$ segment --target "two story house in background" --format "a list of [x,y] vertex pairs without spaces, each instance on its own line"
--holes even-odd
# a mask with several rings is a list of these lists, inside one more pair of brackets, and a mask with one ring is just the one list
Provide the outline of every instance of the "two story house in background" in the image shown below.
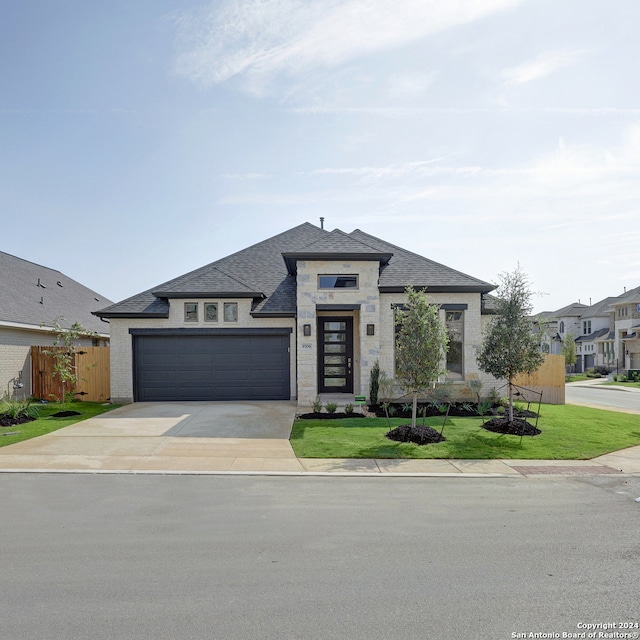
[[432,261],[359,230],[346,233],[338,229],[331,231],[306,223],[94,313],[111,323],[111,396],[113,402],[204,400],[296,400],[301,406],[310,406],[316,397],[328,394],[347,400],[355,395],[368,395],[371,369],[377,360],[389,377],[394,375],[395,309],[406,303],[406,286],[425,289],[429,298],[438,304],[452,341],[446,360],[447,374],[459,397],[472,397],[467,382],[480,379],[488,390],[498,382],[479,371],[475,357],[489,309],[485,298],[494,285]]
[[533,322],[540,328],[542,347],[551,354],[562,354],[564,341],[571,338],[575,341],[577,359],[574,371],[579,373],[594,367],[602,367],[608,370],[623,373],[640,368],[640,286],[618,296],[608,297],[592,305],[574,303],[553,312],[542,312],[532,317]]

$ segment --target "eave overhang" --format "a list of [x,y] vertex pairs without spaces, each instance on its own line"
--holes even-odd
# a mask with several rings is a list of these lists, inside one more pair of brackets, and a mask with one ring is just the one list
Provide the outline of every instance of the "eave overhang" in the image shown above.
[[92,312],[92,314],[102,319],[105,318],[156,318],[165,319],[169,317],[169,312]]
[[204,292],[200,291],[196,292],[182,291],[153,291],[153,295],[158,298],[177,299],[199,299],[208,298],[212,299],[217,298],[247,298],[252,299],[256,298],[263,299],[267,296],[262,292],[242,291],[243,292],[225,291],[210,291]]
[[[459,286],[445,285],[427,285],[425,286],[414,286],[413,288],[417,291],[422,291],[428,293],[487,293],[495,289],[495,286],[479,285],[463,285]],[[380,293],[406,293],[406,287],[400,286],[380,286],[379,289]]]
[[382,266],[386,265],[392,257],[394,253],[383,253],[379,252],[365,253],[354,252],[338,253],[314,252],[288,252],[282,254],[284,260],[289,274],[295,276],[297,272],[297,262],[301,260],[306,261],[363,261],[378,262]]

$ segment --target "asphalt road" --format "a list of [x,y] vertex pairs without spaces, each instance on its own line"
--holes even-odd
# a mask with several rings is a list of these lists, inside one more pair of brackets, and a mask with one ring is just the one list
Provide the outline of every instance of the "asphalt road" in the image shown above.
[[569,384],[565,388],[565,401],[569,404],[577,404],[593,406],[600,406],[606,409],[611,409],[620,408],[630,410],[634,410],[640,412],[640,391],[634,391],[622,388],[622,389],[611,386],[595,385],[582,386]]
[[640,624],[640,502],[640,478],[619,477],[536,479],[359,478],[211,476],[0,474],[0,533],[1,537],[0,632],[1,640],[204,639],[244,640],[321,639],[464,639],[501,640],[531,633],[580,633],[584,624]]

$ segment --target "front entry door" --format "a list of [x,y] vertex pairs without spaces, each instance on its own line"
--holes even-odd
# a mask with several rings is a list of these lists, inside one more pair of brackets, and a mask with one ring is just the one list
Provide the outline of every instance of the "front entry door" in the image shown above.
[[353,317],[318,317],[319,361],[318,365],[319,375],[319,393],[353,393]]

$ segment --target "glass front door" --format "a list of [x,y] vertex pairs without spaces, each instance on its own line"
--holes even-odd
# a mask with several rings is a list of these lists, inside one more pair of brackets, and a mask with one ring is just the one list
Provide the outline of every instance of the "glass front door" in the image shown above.
[[318,365],[319,375],[319,393],[353,393],[353,317],[338,318],[318,317],[319,361]]

